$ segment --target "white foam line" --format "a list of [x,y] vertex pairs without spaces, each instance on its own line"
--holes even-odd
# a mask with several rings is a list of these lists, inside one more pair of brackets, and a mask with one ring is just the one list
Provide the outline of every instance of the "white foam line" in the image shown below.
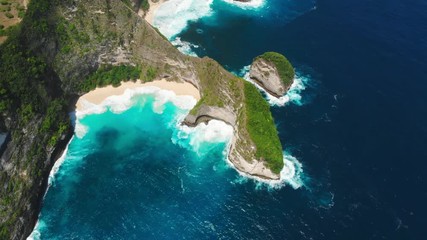
[[[285,165],[280,174],[280,180],[268,180],[247,174],[238,170],[230,161],[228,157],[231,142],[234,132],[233,127],[222,121],[216,120],[210,120],[207,124],[203,123],[193,128],[186,126],[180,124],[186,114],[177,115],[176,127],[178,139],[190,139],[189,143],[193,150],[198,154],[201,143],[205,142],[214,143],[224,142],[228,144],[224,152],[226,162],[242,176],[246,178],[255,180],[261,183],[264,183],[273,188],[280,188],[289,184],[295,189],[304,186],[300,177],[302,171],[302,166],[294,157],[284,154],[284,163]],[[162,113],[161,107],[167,102],[171,102],[178,107],[184,110],[189,110],[196,104],[197,100],[191,96],[178,96],[172,91],[164,90],[157,87],[148,86],[131,89],[127,89],[124,94],[116,96],[110,96],[98,105],[87,102],[83,111],[76,111],[76,136],[80,138],[83,137],[87,130],[78,120],[89,114],[99,114],[105,112],[109,106],[113,112],[120,113],[129,109],[132,105],[132,96],[150,94],[155,96],[154,111],[157,107],[158,113]],[[56,161],[49,174],[48,185],[45,195],[51,185],[55,180],[55,176],[64,162],[67,154],[69,145],[74,137],[70,139],[60,158]],[[41,236],[40,229],[44,223],[40,221],[40,216],[33,231],[27,239],[32,240],[40,239]],[[85,129],[85,133],[78,133],[79,129]],[[176,143],[178,141],[171,139]]]
[[49,188],[54,181],[54,177],[59,170],[60,167],[63,163],[65,159],[66,155],[68,151],[69,145],[72,141],[74,137],[74,135],[69,141],[61,156],[55,161],[54,165],[51,170],[49,174],[48,181],[48,186],[45,193],[46,194]]
[[[165,103],[170,102],[181,109],[186,110],[190,110],[195,105],[197,101],[193,96],[183,95],[177,96],[173,91],[165,90],[152,86],[147,86],[131,89],[127,89],[122,95],[118,95],[111,96],[106,99],[99,105],[93,104],[87,101],[84,104],[84,110],[80,111],[76,111],[76,120],[75,133],[77,137],[82,138],[86,133],[88,129],[79,120],[88,115],[93,114],[100,114],[106,111],[109,106],[113,112],[120,113],[125,111],[132,106],[132,97],[136,95],[146,95],[150,94],[155,97],[154,110],[157,110],[159,114],[163,111],[162,107]],[[50,187],[55,182],[55,176],[64,162],[68,151],[69,145],[75,136],[73,136],[68,143],[61,156],[56,161],[49,174],[48,181],[48,185],[43,198],[45,197]],[[38,240],[41,238],[41,234],[40,230],[44,224],[40,219],[40,214],[33,231],[27,239],[28,240]]]
[[126,89],[122,95],[115,95],[107,97],[101,104],[93,104],[88,102],[84,103],[84,109],[80,111],[76,111],[76,124],[75,133],[78,138],[83,138],[88,131],[88,127],[80,123],[80,121],[83,117],[89,114],[100,114],[106,112],[109,108],[114,113],[119,114],[127,110],[135,104],[134,100],[134,96],[139,95],[152,95],[155,99],[153,111],[159,114],[163,113],[164,103],[170,102],[182,110],[191,110],[198,101],[193,96],[187,95],[176,95],[175,92],[169,90],[165,90],[155,86],[145,86],[130,89]]
[[[61,156],[55,161],[54,165],[51,170],[48,177],[48,185],[43,196],[43,201],[50,187],[54,182],[55,178],[55,176],[59,170],[60,166],[62,165],[64,161],[68,151],[69,145],[72,141],[74,137],[74,135],[69,141]],[[44,226],[44,223],[40,221],[40,214],[42,213],[39,213],[38,219],[36,223],[32,233],[27,237],[27,240],[37,240],[41,239],[41,234],[39,230]]]
[[164,3],[160,6],[156,12],[154,20],[153,25],[158,28],[160,32],[170,40],[187,28],[189,22],[194,21],[206,16],[210,16],[213,12],[211,5],[213,2],[213,0],[169,0]]
[[262,92],[265,94],[267,100],[271,106],[284,106],[288,103],[291,102],[297,105],[302,105],[302,99],[301,92],[306,89],[305,85],[308,80],[307,78],[297,73],[291,86],[285,95],[279,98],[276,97],[270,94],[261,87],[256,83],[249,77],[250,65],[249,65],[242,68],[236,75],[241,76],[245,80],[252,83],[254,85]]
[[271,180],[252,175],[248,174],[237,169],[231,161],[229,160],[228,155],[229,150],[227,150],[226,161],[229,166],[237,171],[239,175],[247,179],[254,180],[258,184],[265,185],[272,189],[279,189],[286,186],[290,185],[295,190],[299,188],[305,186],[302,178],[303,172],[302,164],[294,157],[285,152],[283,156],[284,167],[282,169],[280,173],[280,178],[277,180]]
[[251,0],[247,2],[243,2],[232,0],[221,0],[229,4],[234,5],[241,8],[246,10],[249,9],[256,9],[264,6],[265,2],[265,0]]
[[44,222],[40,220],[40,214],[39,217],[38,221],[37,221],[33,231],[32,232],[27,238],[27,240],[40,240],[41,238],[41,232],[40,230],[45,226]]
[[[224,150],[223,155],[228,166],[236,170],[241,177],[254,180],[258,183],[266,184],[269,188],[278,189],[288,185],[295,189],[305,186],[301,177],[303,173],[302,164],[297,159],[286,152],[283,152],[283,158],[284,166],[280,173],[280,179],[276,180],[269,180],[248,174],[237,169],[229,158],[229,153],[233,136],[234,136],[234,130],[232,126],[220,120],[210,120],[207,124],[203,123],[193,128],[177,124],[176,129],[177,131],[172,138],[173,143],[177,144],[183,147],[186,147],[200,155],[200,148],[202,144],[206,142],[211,143],[220,143],[222,142],[227,144],[227,146]],[[188,146],[186,142],[182,142],[179,140],[189,140]]]
[[198,57],[198,56],[194,51],[193,49],[195,49],[199,48],[199,46],[195,44],[189,43],[191,42],[182,41],[180,37],[176,37],[175,39],[170,42],[182,53],[189,56]]
[[[191,147],[190,151],[191,150],[195,152],[200,156],[200,148],[203,143],[226,143],[230,142],[233,135],[234,131],[233,127],[223,121],[213,119],[207,123],[201,123],[194,127],[190,127],[177,123],[176,127],[176,131],[172,137],[172,142],[186,148]],[[188,144],[185,142],[179,140],[189,140]]]

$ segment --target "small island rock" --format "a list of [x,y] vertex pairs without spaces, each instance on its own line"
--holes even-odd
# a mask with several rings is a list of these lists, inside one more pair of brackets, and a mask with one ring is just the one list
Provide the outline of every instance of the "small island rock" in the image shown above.
[[268,52],[255,58],[251,66],[250,73],[249,77],[253,80],[266,91],[275,97],[279,98],[286,94],[293,82],[294,77],[295,73],[293,68],[289,61],[281,54],[274,52]]

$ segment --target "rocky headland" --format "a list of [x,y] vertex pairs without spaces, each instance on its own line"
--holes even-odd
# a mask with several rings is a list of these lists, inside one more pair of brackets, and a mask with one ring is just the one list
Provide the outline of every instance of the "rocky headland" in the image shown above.
[[[215,61],[209,58],[195,58],[181,54],[171,43],[137,13],[135,6],[142,5],[141,1],[105,1],[101,0],[85,1],[62,1],[34,0],[29,3],[27,12],[20,26],[0,47],[0,113],[0,134],[7,136],[1,145],[0,176],[0,239],[24,239],[31,233],[37,220],[43,196],[47,186],[48,176],[56,160],[65,148],[74,131],[68,113],[73,112],[78,98],[96,88],[110,85],[117,86],[124,80],[139,79],[143,83],[162,79],[166,81],[187,82],[197,88],[200,94],[200,99],[183,123],[193,126],[211,119],[219,119],[234,127],[234,135],[229,153],[229,161],[239,170],[248,175],[266,179],[279,179],[283,163],[282,148],[268,104],[254,86],[228,72]],[[288,89],[286,84],[281,88]]]

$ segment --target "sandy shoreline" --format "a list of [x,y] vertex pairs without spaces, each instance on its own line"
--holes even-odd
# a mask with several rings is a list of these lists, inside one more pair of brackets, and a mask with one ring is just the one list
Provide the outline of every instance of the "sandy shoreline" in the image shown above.
[[148,11],[145,15],[145,20],[153,26],[154,16],[159,7],[165,2],[168,0],[159,0],[156,2],[151,1],[153,0],[149,0],[150,7]]
[[79,98],[76,104],[76,111],[83,111],[85,108],[85,103],[89,102],[93,104],[99,105],[106,99],[111,96],[118,95],[122,95],[128,89],[134,89],[144,87],[157,87],[161,89],[166,90],[173,91],[176,95],[181,96],[185,95],[194,97],[198,101],[200,98],[200,94],[197,88],[191,84],[187,82],[177,82],[167,81],[164,79],[151,82],[143,83],[139,80],[135,82],[130,81],[128,82],[123,82],[119,87],[108,86],[100,88],[97,88],[85,94]]

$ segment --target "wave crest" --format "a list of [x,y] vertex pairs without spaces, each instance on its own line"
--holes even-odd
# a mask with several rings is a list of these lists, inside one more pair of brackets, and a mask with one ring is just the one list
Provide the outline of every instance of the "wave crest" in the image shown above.
[[305,76],[299,72],[296,72],[296,77],[295,75],[294,81],[291,86],[287,93],[283,97],[277,98],[267,92],[261,87],[257,84],[253,82],[253,81],[249,76],[250,69],[250,65],[243,67],[239,72],[235,72],[235,75],[239,76],[248,81],[254,84],[259,90],[265,94],[267,100],[271,106],[283,106],[287,104],[287,103],[291,103],[295,104],[299,106],[303,105],[302,96],[302,91],[304,91],[310,79],[309,76]]
[[[290,186],[295,190],[305,186],[304,178],[305,178],[302,164],[294,157],[289,153],[285,151],[283,153],[283,158],[284,166],[280,173],[280,180],[268,180],[253,176],[247,174],[239,171],[240,177],[234,182],[241,183],[245,182],[250,179],[255,180],[256,188],[259,189],[265,188],[270,189],[280,189],[286,186]],[[232,166],[232,163],[228,163]]]
[[85,116],[91,114],[100,114],[109,110],[114,113],[119,114],[131,108],[135,103],[135,96],[146,95],[150,95],[154,96],[153,112],[160,114],[164,111],[164,105],[169,101],[182,110],[190,110],[198,102],[194,97],[185,95],[183,96],[178,96],[172,91],[166,90],[153,86],[145,86],[131,89],[126,89],[122,95],[115,95],[107,97],[101,104],[94,104],[86,101],[82,110],[76,112],[76,122],[75,133],[78,138],[83,138],[85,134],[89,131],[88,127],[82,124],[80,120]]
[[[216,120],[212,120],[207,123],[202,123],[194,127],[189,127],[184,125],[180,125],[176,127],[174,133],[172,137],[172,142],[195,152],[200,156],[204,155],[209,149],[209,144],[216,143],[224,143],[228,145],[230,143],[234,133],[233,127],[229,125],[222,121]],[[224,151],[224,157],[228,156],[227,150]]]
[[159,8],[155,14],[153,25],[158,28],[160,32],[170,40],[186,29],[190,21],[194,21],[206,16],[210,16],[213,12],[211,6],[214,0],[169,0],[162,4]]
[[221,0],[229,4],[239,7],[243,9],[254,9],[262,7],[265,5],[265,0],[251,0],[247,2],[243,2],[232,0]]
[[194,50],[195,49],[199,48],[199,46],[195,44],[189,43],[191,42],[182,41],[180,37],[176,37],[171,43],[182,53],[189,56],[198,57],[198,56]]

